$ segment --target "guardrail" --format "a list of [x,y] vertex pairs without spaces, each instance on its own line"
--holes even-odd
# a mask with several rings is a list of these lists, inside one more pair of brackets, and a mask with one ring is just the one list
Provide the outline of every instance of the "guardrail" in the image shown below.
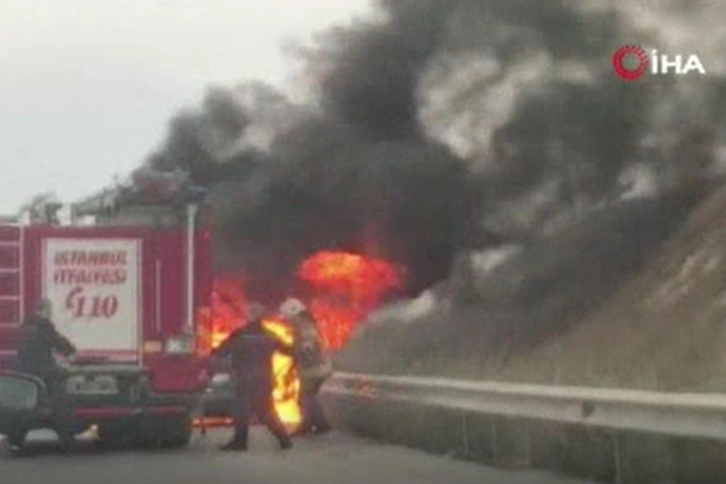
[[345,373],[337,373],[327,385],[326,392],[439,406],[471,412],[530,418],[623,430],[647,431],[666,435],[726,439],[726,395],[714,394],[678,394],[612,389],[603,389],[465,381],[425,378],[376,376]]
[[[535,440],[526,446],[536,446],[549,439],[548,458],[553,455],[552,446],[560,446],[560,453],[573,442],[563,442],[573,429],[580,432],[579,440],[600,441],[589,450],[602,455],[607,452],[612,468],[606,479],[618,482],[648,482],[642,473],[633,472],[623,467],[636,467],[652,457],[652,466],[665,468],[655,473],[660,478],[674,479],[677,473],[681,482],[688,482],[693,471],[684,468],[684,463],[671,460],[689,460],[688,468],[697,467],[702,471],[694,482],[726,482],[726,395],[710,394],[679,394],[625,390],[464,381],[428,378],[379,376],[345,373],[338,373],[325,386],[326,399],[344,398],[355,403],[350,412],[369,412],[367,419],[385,418],[383,411],[373,418],[370,410],[379,405],[398,405],[397,417],[386,421],[389,427],[401,427],[400,434],[413,441],[415,432],[421,434],[419,441],[438,438],[435,433],[427,433],[421,427],[435,423],[423,424],[420,409],[440,409],[437,419],[448,418],[450,426],[457,422],[460,442],[458,448],[465,457],[474,440],[486,433],[491,461],[497,462],[497,441],[508,431],[515,440]],[[633,452],[640,453],[641,463],[623,464]],[[522,422],[533,422],[538,431],[521,432]],[[718,480],[702,480],[705,471],[720,474]],[[707,463],[693,463],[702,456],[714,454],[716,455]],[[357,419],[361,428],[360,416],[349,415],[342,418],[349,423]],[[657,456],[642,456],[643,452],[658,447]],[[513,422],[519,423],[517,432],[505,426]],[[342,413],[339,405],[334,413]],[[417,413],[418,417],[407,417]]]

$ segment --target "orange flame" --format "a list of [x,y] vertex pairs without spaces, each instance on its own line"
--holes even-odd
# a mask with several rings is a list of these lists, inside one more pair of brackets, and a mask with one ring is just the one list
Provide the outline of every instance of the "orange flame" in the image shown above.
[[[299,404],[300,388],[300,381],[293,358],[282,353],[277,352],[273,354],[272,367],[275,385],[273,392],[273,398],[276,410],[282,422],[289,426],[296,427],[302,422],[302,412]],[[282,321],[274,319],[264,321],[264,328],[286,345],[291,347],[294,342],[294,336],[290,327]]]
[[384,261],[346,252],[337,252],[323,251],[312,256],[301,265],[298,273],[299,277],[311,286],[315,295],[308,304],[311,312],[318,324],[326,348],[335,350],[343,347],[355,331],[355,327],[378,305],[382,296],[387,292],[401,286],[401,274],[390,264]]
[[202,355],[208,355],[212,350],[220,345],[233,330],[243,324],[245,318],[247,302],[242,283],[236,280],[228,279],[216,279],[214,283],[211,296],[210,307],[201,308],[198,313],[198,352]]
[[[314,255],[302,263],[297,276],[310,285],[313,296],[306,302],[317,323],[326,349],[341,349],[352,335],[356,327],[378,304],[385,293],[399,287],[401,283],[401,274],[390,264],[384,261],[350,253],[324,251]],[[198,314],[198,350],[201,355],[207,355],[223,341],[230,333],[244,322],[248,302],[241,281],[229,279],[216,279],[214,285],[210,307],[202,308]],[[302,416],[299,404],[300,382],[293,358],[281,353],[274,353],[272,363],[275,386],[273,396],[276,410],[282,421],[293,429],[300,425]],[[265,328],[287,346],[294,344],[294,334],[286,322],[278,318],[271,318],[264,322]]]

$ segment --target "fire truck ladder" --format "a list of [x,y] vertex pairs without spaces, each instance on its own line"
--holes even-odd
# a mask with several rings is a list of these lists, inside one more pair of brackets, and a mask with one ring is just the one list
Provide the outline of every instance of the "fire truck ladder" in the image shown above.
[[7,356],[15,351],[3,344],[7,332],[15,329],[24,318],[24,305],[23,301],[24,281],[23,266],[24,252],[23,248],[24,236],[24,228],[18,224],[2,224],[0,228],[0,356]]

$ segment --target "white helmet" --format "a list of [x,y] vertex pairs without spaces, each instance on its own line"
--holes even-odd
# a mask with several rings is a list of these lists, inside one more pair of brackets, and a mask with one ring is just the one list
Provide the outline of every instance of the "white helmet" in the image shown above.
[[279,310],[282,316],[286,318],[292,318],[298,316],[303,313],[306,309],[305,305],[298,299],[294,298],[289,298],[280,305]]

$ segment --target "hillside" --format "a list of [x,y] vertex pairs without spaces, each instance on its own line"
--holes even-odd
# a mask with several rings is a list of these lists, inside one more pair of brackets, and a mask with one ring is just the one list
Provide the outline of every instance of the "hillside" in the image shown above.
[[527,355],[518,357],[502,368],[495,377],[505,379],[674,390],[725,391],[726,385],[726,188],[723,188],[698,207],[691,215],[685,225],[638,277],[625,285],[598,311],[588,317],[562,338],[547,344]]
[[726,378],[719,375],[726,369],[726,272],[726,187],[713,190],[704,200],[695,194],[703,191],[686,191],[655,199],[629,202],[596,216],[555,236],[536,240],[521,248],[517,254],[484,274],[473,276],[470,284],[452,284],[438,291],[437,302],[427,314],[404,322],[394,317],[365,329],[340,358],[342,368],[364,371],[433,374],[467,378],[687,390],[724,390]]

